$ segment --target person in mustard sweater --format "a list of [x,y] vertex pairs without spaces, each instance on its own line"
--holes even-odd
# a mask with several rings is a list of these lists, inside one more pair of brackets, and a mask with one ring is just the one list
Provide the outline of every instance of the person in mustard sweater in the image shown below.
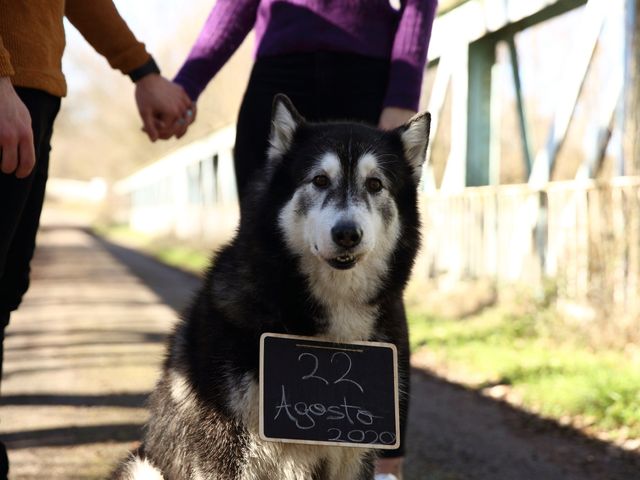
[[[2,343],[11,312],[17,309],[29,283],[29,266],[35,247],[35,239],[44,197],[53,124],[60,106],[61,97],[66,96],[66,82],[60,65],[65,43],[63,16],[67,17],[93,47],[106,58],[112,67],[128,75],[136,83],[135,96],[145,131],[153,142],[160,137],[156,127],[177,124],[185,127],[194,119],[195,107],[182,88],[162,77],[153,59],[124,22],[111,0],[31,0],[0,2],[0,375],[2,367]],[[0,480],[7,480],[8,461],[5,447],[0,442]]]

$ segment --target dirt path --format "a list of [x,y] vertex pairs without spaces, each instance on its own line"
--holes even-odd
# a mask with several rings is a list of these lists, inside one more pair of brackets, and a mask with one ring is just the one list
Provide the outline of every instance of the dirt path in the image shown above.
[[[103,479],[116,460],[135,444],[146,415],[142,405],[157,376],[166,333],[199,281],[192,276],[162,265],[138,253],[98,240],[78,228],[51,226],[43,229],[34,266],[33,284],[22,309],[14,316],[8,333],[0,419],[0,436],[9,444],[13,480],[40,479]],[[406,480],[429,480],[489,479],[494,480],[615,480],[640,480],[640,460],[627,457],[605,444],[587,441],[574,432],[564,430],[455,385],[449,384],[416,369],[413,378]]]
[[[587,439],[574,430],[562,428],[553,422],[543,420],[481,395],[477,392],[446,382],[416,369],[413,378],[409,436],[411,453],[408,459],[407,477],[412,479],[521,480],[640,480],[640,459],[607,444]],[[430,476],[423,472],[440,471],[442,476]]]

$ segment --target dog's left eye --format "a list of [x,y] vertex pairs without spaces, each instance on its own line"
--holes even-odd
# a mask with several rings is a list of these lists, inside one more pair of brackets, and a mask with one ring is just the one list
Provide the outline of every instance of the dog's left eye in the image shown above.
[[376,193],[381,191],[383,187],[381,180],[380,180],[376,178],[368,178],[365,183],[367,190],[371,193]]
[[313,178],[312,182],[316,187],[320,188],[324,188],[328,187],[330,182],[329,178],[325,175],[318,175]]

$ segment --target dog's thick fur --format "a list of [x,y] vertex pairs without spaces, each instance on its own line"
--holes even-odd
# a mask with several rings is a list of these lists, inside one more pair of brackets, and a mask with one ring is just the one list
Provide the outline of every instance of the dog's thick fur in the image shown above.
[[[274,443],[261,440],[258,433],[258,392],[259,338],[264,331],[312,336],[331,341],[381,341],[397,343],[401,352],[408,352],[406,325],[403,319],[402,295],[419,245],[419,222],[417,206],[417,185],[428,141],[429,115],[419,115],[395,131],[383,132],[358,123],[306,123],[285,96],[275,99],[267,167],[258,176],[251,197],[244,203],[239,230],[234,240],[218,254],[199,293],[172,335],[163,374],[150,400],[151,418],[147,423],[142,447],[119,467],[113,478],[120,480],[199,480],[203,479],[274,480],[370,479],[373,475],[374,451],[358,448]],[[401,380],[409,373],[402,371]]]

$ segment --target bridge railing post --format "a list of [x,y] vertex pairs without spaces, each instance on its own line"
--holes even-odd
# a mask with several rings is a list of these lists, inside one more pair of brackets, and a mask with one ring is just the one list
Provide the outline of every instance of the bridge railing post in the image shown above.
[[465,186],[480,186],[490,184],[491,158],[491,111],[492,79],[493,67],[496,61],[496,42],[490,37],[486,37],[469,44],[468,75],[468,105],[467,128],[466,175]]

